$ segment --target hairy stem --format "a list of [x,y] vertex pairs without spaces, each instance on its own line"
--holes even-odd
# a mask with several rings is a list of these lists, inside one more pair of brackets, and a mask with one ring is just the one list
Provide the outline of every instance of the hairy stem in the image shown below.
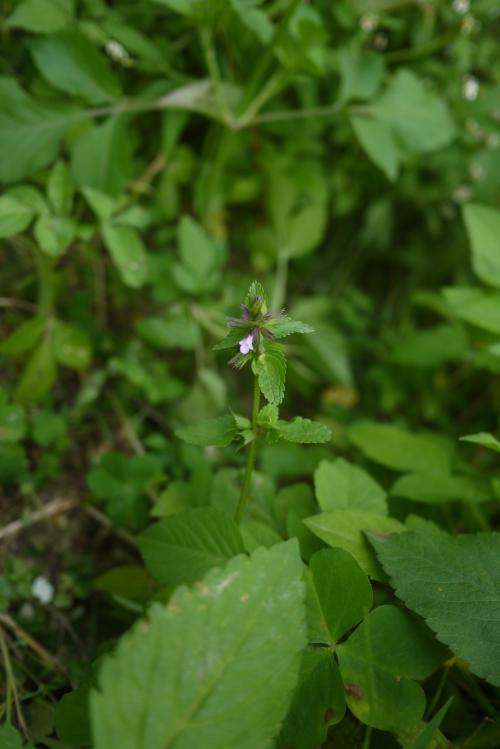
[[257,419],[260,408],[260,390],[257,376],[254,374],[254,386],[251,424],[254,435],[249,447],[245,472],[241,493],[235,515],[235,522],[240,522],[247,504],[250,488],[251,479],[255,460],[257,437]]

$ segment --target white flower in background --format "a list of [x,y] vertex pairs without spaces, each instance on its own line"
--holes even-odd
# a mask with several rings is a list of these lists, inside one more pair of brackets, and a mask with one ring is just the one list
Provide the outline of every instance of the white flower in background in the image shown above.
[[453,0],[452,7],[455,12],[460,15],[464,15],[468,12],[470,8],[470,4],[469,0]]
[[469,167],[469,174],[471,178],[475,181],[479,181],[484,177],[484,172],[482,166],[476,163],[472,163]]
[[462,88],[462,94],[464,98],[468,101],[472,101],[476,100],[479,94],[480,86],[478,80],[472,76],[468,76],[464,81]]
[[106,42],[105,49],[109,57],[118,62],[126,65],[130,63],[130,57],[128,52],[123,45],[114,39],[111,39]]
[[461,23],[461,29],[465,34],[469,34],[476,30],[480,30],[480,25],[478,21],[471,15],[466,15],[463,19]]
[[452,198],[454,202],[458,204],[462,204],[468,201],[472,196],[472,191],[469,186],[464,184],[458,187],[453,193]]
[[52,601],[54,594],[54,588],[48,579],[43,576],[38,576],[33,582],[31,591],[33,596],[43,604],[46,605]]
[[486,147],[491,150],[495,150],[498,148],[499,144],[499,138],[497,133],[490,133],[487,137],[485,143]]
[[363,32],[367,33],[371,33],[377,28],[378,24],[378,18],[375,14],[371,13],[372,14],[366,14],[361,17],[360,22],[360,26]]

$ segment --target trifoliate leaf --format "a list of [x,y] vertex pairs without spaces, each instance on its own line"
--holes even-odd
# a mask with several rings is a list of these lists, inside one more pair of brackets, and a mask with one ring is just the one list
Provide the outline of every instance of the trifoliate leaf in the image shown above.
[[425,695],[422,689],[413,679],[426,679],[439,664],[443,652],[425,627],[397,607],[383,605],[373,610],[345,643],[336,647],[349,708],[359,720],[372,727],[395,732],[418,722],[422,717],[425,706]]

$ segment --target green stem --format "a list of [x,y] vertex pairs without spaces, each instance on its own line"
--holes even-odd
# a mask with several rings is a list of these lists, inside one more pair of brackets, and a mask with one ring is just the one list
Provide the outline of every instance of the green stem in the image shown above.
[[369,749],[371,741],[372,729],[370,726],[367,726],[364,736],[363,745],[362,744],[362,749]]
[[289,21],[302,0],[291,0],[289,5],[280,22],[275,31],[273,38],[267,46],[262,56],[248,85],[242,105],[242,111],[245,111],[252,101],[267,73],[269,67],[272,62],[275,48],[277,47],[286,33]]
[[431,718],[434,712],[442,693],[448,677],[450,666],[446,665],[443,669],[440,679],[437,686],[436,691],[431,701],[428,706],[425,719],[428,720]]
[[200,37],[207,67],[214,91],[215,98],[217,103],[221,120],[228,123],[232,122],[233,118],[225,100],[219,68],[217,61],[215,47],[211,28],[205,26],[200,29]]
[[37,266],[39,285],[38,310],[38,316],[49,319],[53,314],[54,310],[54,302],[55,280],[54,276],[53,263],[52,259],[43,254],[38,248],[34,247],[33,249]]
[[260,408],[260,390],[257,376],[254,375],[253,401],[252,410],[252,417],[251,422],[253,434],[253,439],[250,445],[248,453],[246,466],[242,489],[235,515],[235,520],[238,524],[242,517],[248,501],[252,474],[255,460],[257,439],[257,420]]

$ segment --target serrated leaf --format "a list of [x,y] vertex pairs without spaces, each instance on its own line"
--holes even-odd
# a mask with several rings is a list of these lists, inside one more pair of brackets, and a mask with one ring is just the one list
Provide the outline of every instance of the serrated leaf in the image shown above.
[[217,446],[222,447],[228,445],[233,439],[236,433],[236,427],[232,414],[219,417],[203,420],[194,424],[181,427],[176,430],[176,435],[188,443],[200,446]]
[[107,749],[116,745],[123,749],[191,749],[196,746],[211,749],[236,746],[240,749],[253,749],[270,745],[287,710],[300,667],[300,652],[305,644],[302,569],[296,542],[288,542],[266,550],[259,548],[249,560],[238,556],[222,570],[212,571],[195,590],[178,589],[167,607],[158,605],[152,608],[148,621],[140,622],[121,640],[114,655],[108,658],[101,669],[98,689],[90,696],[95,749]]
[[478,278],[490,285],[500,288],[500,211],[496,208],[479,204],[470,203],[464,206],[463,213],[464,219],[472,249],[472,267]]
[[448,645],[456,655],[468,662],[473,672],[496,685],[500,685],[500,643],[498,635],[498,614],[500,607],[500,534],[484,533],[454,537],[438,529],[424,527],[404,534],[383,539],[370,535],[370,540],[399,597],[409,607],[425,619],[440,641]]
[[320,550],[313,555],[306,573],[307,593],[308,634],[310,642],[333,645],[366,616],[372,606],[373,598],[372,589],[367,576],[362,570],[351,554],[340,548]]
[[279,420],[274,427],[274,431],[283,439],[289,442],[301,444],[317,444],[327,442],[331,439],[331,430],[324,424],[300,417],[296,417],[289,422]]
[[339,510],[312,516],[303,521],[308,528],[317,536],[326,543],[335,548],[342,548],[349,552],[365,572],[376,580],[384,580],[384,574],[364,535],[364,531],[371,531],[382,534],[389,533],[400,533],[406,530],[405,526],[395,519],[371,512],[356,510]]
[[306,334],[314,332],[314,328],[307,324],[288,317],[269,320],[266,324],[266,328],[272,333],[273,337],[278,339],[286,337],[295,333]]
[[124,283],[134,289],[139,289],[146,283],[149,273],[148,256],[143,242],[137,231],[128,227],[112,225],[103,225],[102,232],[104,242],[111,256]]
[[196,508],[174,514],[151,526],[139,536],[139,546],[144,557],[147,569],[163,584],[172,586],[191,583],[202,578],[209,569],[216,566],[221,566],[232,557],[245,552],[245,546],[238,527],[229,515],[212,508]]
[[264,351],[253,363],[258,379],[260,389],[266,399],[273,404],[278,405],[283,401],[285,390],[286,364],[286,360],[283,348],[280,344],[266,343]]
[[439,664],[442,652],[425,628],[397,607],[384,605],[373,610],[349,638],[347,642],[337,647],[340,669],[344,684],[348,706],[357,718],[367,725],[383,730],[396,732],[421,720],[425,706],[425,695],[421,687],[412,680],[426,678]]
[[365,471],[357,466],[351,464],[342,457],[333,462],[323,460],[316,469],[314,476],[314,480],[316,497],[321,508],[325,512],[335,510],[354,509],[371,511],[387,515],[386,493],[374,479]]
[[372,460],[385,466],[398,470],[446,471],[449,467],[453,448],[451,444],[439,435],[431,433],[423,433],[415,434],[396,426],[372,421],[362,421],[354,423],[349,429],[348,433],[350,440],[366,454]]

